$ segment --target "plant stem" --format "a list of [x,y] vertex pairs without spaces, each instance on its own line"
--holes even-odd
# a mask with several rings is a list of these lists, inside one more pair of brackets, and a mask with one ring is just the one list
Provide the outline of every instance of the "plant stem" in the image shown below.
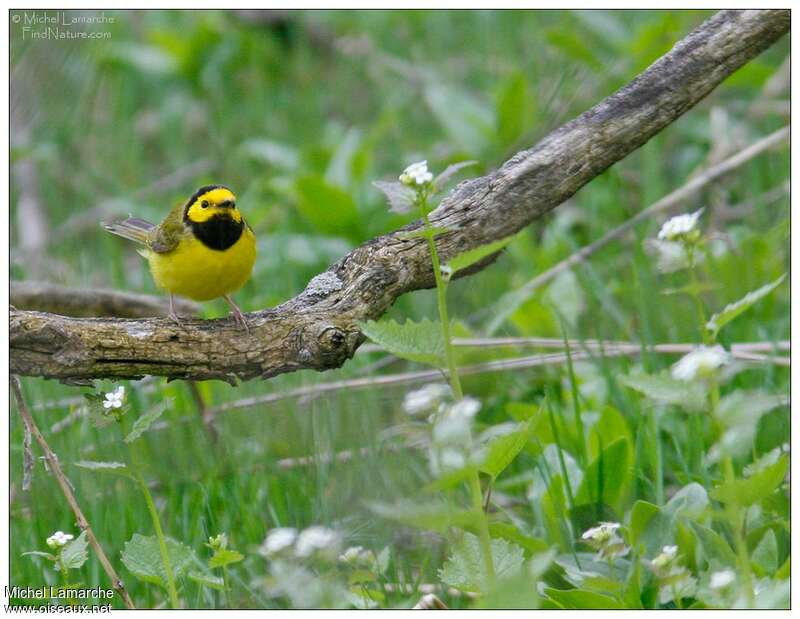
[[169,557],[166,541],[161,525],[157,509],[145,481],[137,467],[134,465],[134,475],[145,499],[157,537],[160,553],[167,580],[168,590],[172,607],[175,609],[180,609],[180,604],[175,583],[174,575]]
[[446,284],[442,278],[441,267],[430,222],[425,207],[425,201],[422,201],[421,212],[425,227],[428,233],[427,240],[432,263],[437,292],[437,302],[441,325],[447,363],[451,386],[456,400],[463,399],[463,393],[457,371],[454,350],[451,339],[449,320],[446,299]]
[[[739,505],[735,502],[726,502],[725,507],[725,512],[733,533],[734,545],[736,550],[737,560],[741,574],[748,602],[750,608],[754,608],[754,594],[752,580],[752,573],[750,565],[750,561],[745,540],[742,534],[742,529],[739,516]],[[731,487],[735,480],[735,473],[731,457],[726,455],[723,459],[722,465],[726,484]],[[745,515],[747,510],[742,510]]]
[[470,488],[473,507],[479,522],[479,539],[489,586],[489,589],[493,587],[496,578],[491,547],[491,540],[489,532],[488,523],[483,507],[483,498],[481,490],[478,472],[475,470],[469,479]]

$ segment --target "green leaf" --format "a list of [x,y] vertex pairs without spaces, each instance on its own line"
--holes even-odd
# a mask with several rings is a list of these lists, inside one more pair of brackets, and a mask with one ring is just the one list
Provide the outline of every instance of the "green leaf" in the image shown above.
[[585,471],[582,483],[575,497],[575,504],[602,502],[610,505],[615,502],[631,474],[628,461],[630,446],[627,439],[620,438],[610,444],[599,457],[594,460]]
[[452,505],[443,502],[429,501],[422,504],[404,500],[393,503],[372,503],[368,505],[371,511],[384,518],[423,529],[429,529],[443,533],[453,526],[464,528],[475,525],[475,514],[471,511],[460,510]]
[[433,115],[442,126],[452,141],[470,154],[476,155],[484,151],[495,132],[492,108],[483,100],[462,89],[447,85],[441,80],[431,80],[424,90],[424,98]]
[[751,562],[760,572],[759,577],[772,576],[778,567],[778,548],[777,539],[773,530],[768,529],[751,555]]
[[622,604],[612,597],[594,592],[576,589],[566,590],[560,590],[552,588],[545,588],[544,594],[564,609],[589,609],[593,610],[612,609],[622,609]]
[[622,384],[643,394],[656,402],[680,406],[692,411],[699,411],[705,408],[706,400],[705,391],[700,383],[680,381],[672,378],[668,371],[657,374],[637,374],[621,375],[617,378]]
[[533,101],[529,91],[526,76],[519,71],[503,84],[498,94],[496,106],[496,121],[498,142],[509,148],[518,141],[530,126],[534,116],[533,109]]
[[543,539],[529,536],[521,532],[517,527],[510,523],[506,522],[492,522],[488,525],[491,538],[501,538],[518,545],[528,554],[536,554],[545,552],[549,550],[549,545]]
[[710,564],[715,561],[727,567],[736,568],[736,558],[734,552],[726,541],[717,533],[709,528],[694,522],[689,522],[690,525],[694,531],[702,549],[707,562]]
[[390,206],[390,211],[402,214],[410,212],[415,207],[416,194],[414,190],[407,186],[397,181],[379,181],[371,183],[377,188],[383,192]]
[[773,464],[745,479],[739,479],[717,486],[711,493],[712,498],[724,503],[732,503],[741,507],[746,507],[757,503],[768,496],[782,484],[788,470],[789,462],[788,457],[784,454]]
[[703,486],[698,483],[694,482],[685,486],[676,492],[664,507],[664,510],[669,513],[682,516],[696,521],[705,515],[710,503],[707,491]]
[[60,556],[60,561],[63,566],[68,569],[78,569],[88,560],[88,543],[86,531],[83,531],[78,537],[70,541],[62,548]]
[[219,548],[209,560],[209,568],[217,568],[224,567],[231,564],[242,561],[244,557],[240,552],[225,548]]
[[359,326],[365,335],[391,353],[404,359],[440,367],[445,366],[444,345],[440,323],[424,319],[419,322],[408,320],[402,325],[392,320],[360,322]]
[[633,547],[637,546],[645,531],[648,524],[660,511],[658,506],[642,500],[637,500],[634,504],[631,510],[629,523],[630,541]]
[[89,461],[81,460],[83,461],[75,461],[75,466],[97,472],[116,474],[125,476],[129,476],[129,471],[126,464],[118,462],[111,462]]
[[723,327],[748,309],[758,301],[776,289],[786,279],[786,273],[773,282],[748,293],[741,299],[734,303],[728,305],[720,312],[713,315],[706,324],[706,328],[712,335],[715,339],[722,326]]
[[130,432],[123,440],[127,443],[131,443],[139,438],[164,412],[172,402],[168,399],[155,405],[148,411],[138,417],[134,423]]
[[528,442],[532,425],[532,419],[526,422],[518,424],[514,430],[509,433],[490,440],[486,446],[486,458],[480,467],[481,471],[496,479],[500,474],[516,457]]
[[[489,590],[489,581],[487,576],[479,539],[475,535],[465,532],[461,538],[453,547],[450,555],[443,567],[439,572],[440,579],[447,585],[466,591],[485,592]],[[491,539],[491,549],[494,565],[495,574],[498,580],[511,577],[518,573],[524,561],[523,549],[518,546],[501,539]]]
[[224,582],[223,578],[212,574],[198,571],[192,571],[187,574],[188,579],[201,585],[220,591],[224,590]]
[[39,551],[30,551],[21,553],[21,556],[37,556],[42,557],[50,561],[55,562],[57,561],[57,557],[51,553]]
[[331,236],[341,236],[357,238],[359,233],[359,214],[357,206],[350,194],[339,187],[330,184],[319,176],[304,176],[296,179],[295,186],[297,194],[297,209],[318,231]]
[[[167,585],[166,573],[162,562],[158,540],[155,536],[143,536],[135,533],[132,538],[127,542],[121,554],[122,562],[128,570],[141,580],[158,585],[166,589]],[[185,575],[192,566],[200,565],[199,560],[192,549],[180,542],[167,537],[166,541],[167,551],[174,576],[179,578]]]
[[466,251],[455,256],[445,265],[450,268],[454,274],[501,250],[513,240],[514,236],[510,236],[503,239]]

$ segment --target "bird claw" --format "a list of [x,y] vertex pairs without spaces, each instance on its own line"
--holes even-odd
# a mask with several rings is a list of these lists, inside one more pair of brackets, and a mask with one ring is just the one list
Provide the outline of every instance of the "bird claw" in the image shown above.
[[250,333],[249,326],[242,312],[237,308],[231,311],[232,316],[237,325],[249,334]]

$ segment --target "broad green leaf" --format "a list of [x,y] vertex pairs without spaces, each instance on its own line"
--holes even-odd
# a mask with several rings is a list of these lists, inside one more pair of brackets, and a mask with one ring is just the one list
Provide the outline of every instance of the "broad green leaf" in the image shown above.
[[579,318],[586,308],[586,301],[583,289],[578,279],[571,269],[560,273],[548,286],[543,296],[543,301],[555,309],[556,313],[571,327],[575,327]]
[[623,584],[618,577],[628,572],[632,562],[625,558],[617,558],[610,565],[607,561],[598,559],[596,553],[584,552],[568,553],[556,556],[555,562],[564,570],[564,579],[575,587],[581,589],[592,588],[596,591],[602,592],[604,587],[606,592],[617,591],[621,592]]
[[434,178],[433,183],[435,191],[441,191],[452,176],[464,168],[475,165],[479,162],[476,161],[463,161],[447,166],[443,172],[442,172]]
[[[633,437],[628,423],[620,411],[611,406],[605,406],[596,422],[590,426],[588,442],[588,454],[590,458],[595,458],[599,455],[601,448],[606,447],[618,439],[624,439],[629,442],[629,445],[633,445]],[[629,456],[633,456],[632,451]]]
[[755,504],[767,497],[781,485],[787,473],[789,464],[788,457],[784,454],[777,462],[745,479],[738,479],[718,486],[710,493],[713,499],[726,503],[732,503],[741,507],[745,507]]
[[154,405],[146,412],[138,417],[134,423],[130,432],[123,440],[127,443],[131,443],[139,438],[143,433],[149,429],[153,422],[157,420],[172,402],[168,399]]
[[404,500],[393,503],[369,503],[369,509],[381,517],[411,526],[442,532],[446,532],[450,527],[455,526],[462,528],[472,526],[475,522],[475,514],[470,511],[461,510],[449,504],[435,501],[429,501],[422,504]]
[[494,479],[498,477],[503,470],[511,463],[525,446],[528,441],[532,425],[532,419],[518,425],[512,432],[495,438],[489,441],[486,446],[486,458],[480,467],[481,471],[489,475]]
[[410,212],[415,206],[416,193],[409,187],[397,181],[382,181],[378,180],[371,184],[383,192],[390,206],[390,211],[402,214]]
[[[488,579],[479,539],[474,535],[465,532],[461,538],[453,545],[450,556],[439,571],[439,577],[445,584],[465,591],[484,592],[489,590]],[[500,539],[491,539],[491,549],[495,573],[498,580],[511,577],[518,573],[524,562],[523,550],[519,546]]]
[[643,394],[656,402],[680,406],[692,411],[698,411],[704,409],[706,402],[706,394],[700,382],[685,382],[674,379],[667,371],[657,374],[637,374],[621,375],[617,378],[622,384]]
[[736,390],[722,398],[719,403],[718,416],[726,428],[741,425],[750,425],[754,427],[762,415],[779,406],[788,405],[788,398],[784,395],[776,395],[757,390],[746,391],[742,390]]
[[487,595],[480,598],[477,603],[477,608],[492,609],[535,609],[539,607],[540,599],[537,586],[542,576],[550,566],[555,555],[555,549],[536,554],[520,569],[516,575],[501,580]]
[[330,184],[319,176],[304,176],[296,179],[295,186],[297,194],[297,209],[319,232],[333,236],[357,237],[359,232],[359,213],[356,203],[349,193],[337,186]]
[[289,172],[293,172],[297,169],[299,162],[299,156],[296,148],[292,145],[271,140],[264,138],[252,138],[242,143],[241,147],[244,153],[254,158],[280,169]]
[[727,567],[736,568],[736,558],[734,553],[729,544],[717,533],[713,530],[709,528],[694,522],[689,522],[700,544],[706,561],[710,564],[715,561]]
[[698,483],[692,482],[676,492],[664,507],[665,511],[672,514],[682,516],[696,521],[705,515],[707,509],[710,503],[706,489]]
[[88,543],[86,531],[83,531],[78,537],[70,541],[62,548],[60,556],[60,561],[63,566],[68,569],[78,569],[88,560]]
[[543,539],[526,535],[520,531],[517,527],[510,523],[506,522],[491,522],[489,525],[489,531],[492,538],[501,538],[518,545],[528,554],[535,554],[544,552],[549,549],[549,545]]
[[751,561],[760,572],[759,576],[771,576],[778,569],[778,548],[777,539],[773,530],[768,529],[754,550],[751,556]]
[[576,504],[601,502],[613,505],[627,482],[631,474],[629,467],[629,453],[631,449],[627,439],[617,439],[606,448],[601,455],[593,461],[585,471],[582,483],[575,497]]
[[212,574],[198,571],[192,571],[187,574],[188,579],[193,581],[201,585],[220,591],[224,590],[224,582],[223,578]]
[[786,273],[773,282],[746,294],[743,298],[736,302],[728,305],[720,312],[713,315],[706,324],[706,328],[715,339],[720,329],[740,315],[761,299],[781,285],[786,277]]
[[510,236],[456,255],[445,265],[450,268],[454,274],[501,250],[513,240],[514,236]]
[[565,609],[589,609],[593,610],[616,609],[622,609],[621,603],[612,597],[595,592],[576,589],[566,590],[561,590],[550,588],[544,588],[544,594]]
[[[143,536],[137,533],[126,543],[121,555],[122,561],[128,570],[141,580],[167,588],[166,573],[162,562],[158,540],[155,536]],[[167,537],[166,541],[167,551],[173,573],[176,578],[183,577],[192,566],[199,565],[199,560],[192,549],[180,542]]]
[[217,568],[224,567],[231,564],[242,561],[244,557],[240,552],[226,548],[222,548],[217,550],[209,560],[209,568]]
[[648,502],[639,499],[633,506],[630,513],[629,528],[631,545],[635,547],[637,546],[649,523],[655,516],[659,514],[660,510],[657,506]]
[[444,345],[440,323],[424,319],[419,322],[408,320],[402,324],[389,320],[378,322],[372,321],[360,322],[359,325],[364,334],[374,342],[380,345],[393,354],[404,359],[441,367],[445,366],[444,351]]

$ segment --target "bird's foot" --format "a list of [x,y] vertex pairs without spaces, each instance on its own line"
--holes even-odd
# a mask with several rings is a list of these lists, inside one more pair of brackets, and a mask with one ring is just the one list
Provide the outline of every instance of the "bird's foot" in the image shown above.
[[237,325],[249,334],[250,330],[244,315],[234,301],[230,297],[226,295],[224,298],[228,303],[231,309],[231,314],[233,318]]

